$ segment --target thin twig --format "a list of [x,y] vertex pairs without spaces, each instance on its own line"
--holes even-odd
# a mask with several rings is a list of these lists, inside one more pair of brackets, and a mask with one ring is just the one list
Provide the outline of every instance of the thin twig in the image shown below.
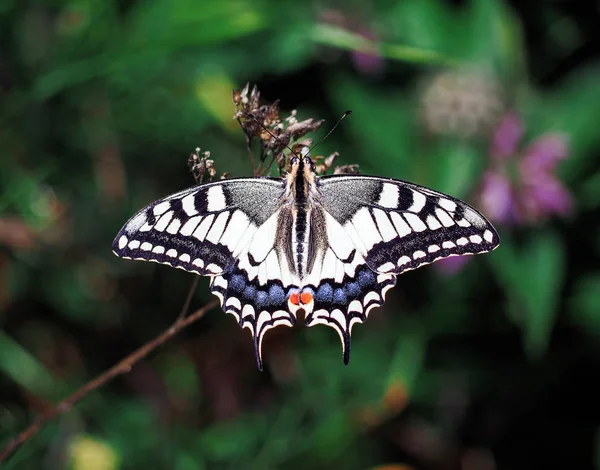
[[200,277],[198,276],[194,276],[194,280],[190,288],[186,299],[183,305],[180,314],[174,324],[179,324],[185,318],[192,300],[195,291]]
[[[253,175],[254,176],[256,176],[256,170],[254,154],[252,150],[251,142],[251,138],[246,131],[244,131],[245,141],[246,139],[246,144],[252,169]],[[241,128],[243,129],[242,123],[240,119],[238,118],[237,120],[240,125]]]
[[[55,417],[68,411],[85,396],[119,375],[129,372],[134,364],[135,364],[187,326],[193,323],[203,316],[209,310],[218,305],[218,300],[214,300],[188,316],[184,316],[187,310],[185,306],[177,320],[167,329],[158,336],[135,351],[105,372],[88,382],[72,394],[60,402],[51,409],[36,418],[33,423],[17,436],[10,441],[0,452],[0,463],[2,463],[38,432],[42,426]],[[195,282],[185,303],[189,305],[191,294],[195,288]]]

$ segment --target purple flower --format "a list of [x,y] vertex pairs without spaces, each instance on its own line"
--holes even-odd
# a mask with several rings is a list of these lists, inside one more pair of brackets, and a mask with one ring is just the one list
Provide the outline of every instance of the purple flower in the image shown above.
[[558,133],[550,133],[540,136],[523,150],[519,148],[524,131],[522,123],[518,115],[512,111],[505,114],[493,135],[490,147],[490,156],[491,164],[484,174],[480,196],[480,200],[483,211],[492,221],[508,224],[534,224],[553,215],[567,216],[572,210],[573,206],[572,196],[556,176],[556,165],[568,156],[568,148],[566,136]]
[[[557,133],[548,133],[539,137],[521,151],[520,146],[524,130],[522,123],[516,112],[510,111],[505,114],[498,125],[491,139],[489,151],[491,163],[482,178],[479,202],[483,212],[491,221],[506,225],[529,225],[542,221],[553,215],[567,216],[572,212],[574,204],[572,196],[556,176],[556,168],[559,162],[568,157],[568,147],[566,135]],[[436,265],[441,273],[450,274],[458,272],[468,261],[470,257],[462,256],[440,260]]]
[[[381,73],[385,66],[385,62],[374,46],[372,51],[353,51],[351,54],[351,58],[354,65],[357,70],[367,75],[377,75]],[[373,32],[365,28],[360,28],[362,29],[357,33],[372,42],[375,43],[377,39]]]

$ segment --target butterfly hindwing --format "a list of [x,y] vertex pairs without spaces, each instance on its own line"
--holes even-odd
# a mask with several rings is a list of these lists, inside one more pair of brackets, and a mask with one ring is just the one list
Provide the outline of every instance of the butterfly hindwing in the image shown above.
[[233,314],[242,328],[247,328],[251,331],[254,341],[256,359],[258,366],[262,371],[262,343],[265,333],[273,327],[282,325],[293,326],[296,321],[295,311],[290,309],[288,299],[290,290],[297,290],[299,281],[291,271],[286,248],[286,226],[292,221],[285,208],[280,208],[254,232],[242,250],[236,254],[234,264],[224,274],[214,277],[211,281],[211,291],[220,299],[222,307],[225,312]]

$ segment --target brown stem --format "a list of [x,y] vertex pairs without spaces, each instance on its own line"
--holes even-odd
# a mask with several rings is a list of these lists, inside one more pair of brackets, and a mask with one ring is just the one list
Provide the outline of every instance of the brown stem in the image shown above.
[[208,311],[218,305],[218,300],[214,300],[188,316],[184,316],[196,283],[194,283],[182,312],[175,322],[158,336],[123,359],[108,370],[88,382],[51,409],[37,417],[27,428],[16,437],[9,441],[5,447],[0,451],[0,463],[6,460],[28,440],[34,436],[44,424],[55,417],[68,411],[79,401],[89,393],[95,390],[117,376],[129,372],[133,365],[145,357],[156,348],[161,345],[180,331],[200,318]]
[[237,120],[244,133],[245,138],[248,152],[253,174],[253,176],[256,176],[257,168],[256,170],[254,154],[252,150],[251,141],[251,136],[245,131],[241,121],[239,118]]

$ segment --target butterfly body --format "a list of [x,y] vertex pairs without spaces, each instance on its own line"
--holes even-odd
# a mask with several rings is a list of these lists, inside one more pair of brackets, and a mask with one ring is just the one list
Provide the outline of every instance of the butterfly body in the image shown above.
[[301,310],[308,325],[324,324],[334,328],[341,338],[345,363],[349,361],[351,332],[353,325],[365,321],[371,309],[383,304],[386,292],[395,285],[397,275],[444,257],[490,251],[498,245],[499,237],[495,230],[483,216],[464,202],[421,186],[392,179],[358,175],[317,176],[307,149],[291,159],[291,169],[285,178],[243,178],[226,180],[193,187],[152,203],[133,216],[120,231],[113,244],[113,251],[120,257],[153,261],[211,277],[210,289],[220,299],[223,310],[234,315],[240,326],[251,331],[254,340],[257,364],[262,368],[261,349],[265,332],[278,325],[293,326]]

